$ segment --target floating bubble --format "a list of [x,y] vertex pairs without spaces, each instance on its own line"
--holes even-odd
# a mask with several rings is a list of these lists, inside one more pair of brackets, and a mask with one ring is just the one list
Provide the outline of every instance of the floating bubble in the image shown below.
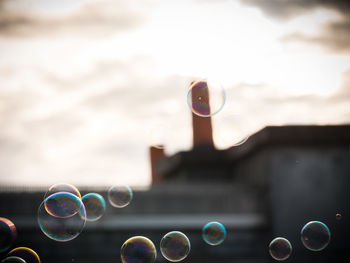
[[342,218],[342,215],[339,213],[336,214],[336,219],[339,220],[343,219]]
[[182,260],[186,258],[190,251],[190,242],[186,235],[184,233],[177,231],[172,231],[163,236],[160,243],[160,249],[163,256],[168,260],[173,262],[177,262]]
[[6,218],[0,217],[0,253],[1,253],[9,249],[17,237],[17,231],[15,226],[13,222]]
[[87,221],[96,221],[102,217],[104,213],[106,208],[106,204],[104,199],[100,194],[94,193],[88,193],[82,197],[82,200],[85,207],[87,217]]
[[216,145],[221,148],[225,148],[233,146],[238,146],[244,144],[249,138],[253,130],[257,130],[253,126],[251,122],[250,122],[244,117],[238,114],[220,114],[213,120],[214,126],[214,131],[215,141]]
[[74,186],[70,184],[62,183],[52,185],[46,193],[43,199],[48,201],[46,202],[45,203],[45,208],[50,215],[57,217],[61,217],[63,218],[70,217],[76,214],[75,206],[74,201],[71,205],[68,199],[66,199],[65,205],[60,204],[59,208],[57,207],[56,202],[56,198],[54,199],[48,199],[49,196],[56,193],[63,192],[70,193],[78,197],[79,198],[81,198],[81,195],[78,189]]
[[156,249],[152,241],[149,239],[145,237],[141,236],[134,236],[125,241],[121,248],[121,259],[123,263],[151,263],[155,262],[156,256]]
[[292,252],[292,246],[290,242],[286,239],[281,237],[277,237],[270,242],[269,247],[269,252],[272,258],[273,258],[276,260],[281,261],[285,260],[290,257],[290,256]]
[[108,191],[108,199],[110,203],[113,207],[120,208],[126,207],[131,201],[133,197],[133,193],[130,187],[126,185],[115,185],[117,186],[112,186]]
[[308,249],[314,251],[319,251],[324,249],[329,244],[331,235],[330,231],[327,226],[323,223],[319,221],[311,221],[304,226],[301,231],[301,239],[304,246]]
[[33,250],[29,248],[25,247],[19,247],[14,249],[9,252],[8,256],[14,257],[18,257],[22,259],[27,263],[39,263],[41,262],[39,257],[37,253]]
[[218,245],[222,243],[225,240],[226,236],[226,230],[223,224],[222,224],[218,222],[209,222],[203,227],[202,232],[202,236],[205,242],[210,245]]
[[[82,200],[75,195],[70,193],[63,192],[59,192],[50,196],[43,201],[40,206],[38,210],[38,221],[40,228],[45,235],[53,240],[62,242],[71,240],[75,238],[80,234],[84,227],[86,222],[86,211]],[[54,216],[51,214],[57,214],[56,210],[52,210],[53,213],[48,213],[45,208],[45,204],[49,202],[55,204],[55,209],[59,210],[65,210],[60,207],[66,207],[66,204],[69,204],[69,207],[73,208],[76,212],[75,214],[69,217],[64,217]]]
[[201,117],[209,117],[214,115],[221,111],[225,103],[226,98],[226,94],[223,86],[219,83],[209,80],[205,81],[196,81],[192,83],[189,89],[187,96],[187,101],[190,108],[193,113]]
[[19,257],[13,256],[9,256],[11,257],[8,257],[2,260],[1,263],[26,263],[26,261]]

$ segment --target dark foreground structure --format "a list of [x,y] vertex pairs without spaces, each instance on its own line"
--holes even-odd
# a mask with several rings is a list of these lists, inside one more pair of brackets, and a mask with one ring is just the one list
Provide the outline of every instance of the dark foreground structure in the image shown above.
[[[152,169],[154,185],[147,191],[135,191],[132,203],[127,208],[117,209],[108,205],[105,215],[97,222],[88,222],[82,234],[72,241],[61,243],[50,240],[40,230],[36,220],[38,207],[42,201],[45,189],[1,189],[0,198],[0,216],[9,218],[17,225],[19,236],[14,246],[26,246],[36,250],[44,263],[82,262],[87,263],[101,262],[105,263],[120,262],[120,248],[124,241],[133,235],[143,235],[150,238],[156,246],[158,254],[156,262],[167,262],[159,252],[160,238],[169,231],[176,230],[184,232],[191,240],[191,252],[183,262],[216,263],[234,262],[253,263],[275,262],[268,253],[268,244],[275,237],[281,236],[289,239],[293,247],[292,256],[285,262],[349,262],[350,212],[350,126],[301,126],[267,127],[253,135],[243,144],[224,150],[216,150],[212,143],[211,130],[205,136],[196,134],[198,130],[211,124],[209,118],[198,124],[194,119],[194,146],[191,151],[178,153],[172,156],[164,156],[162,149],[151,148]],[[307,250],[300,241],[300,232],[303,225],[312,220],[322,221],[328,226],[332,234],[330,244],[323,251],[315,252]],[[201,231],[203,225],[210,221],[219,221],[227,227],[227,238],[221,245],[214,247],[208,245],[202,240]],[[98,191],[107,199],[107,192],[96,189],[80,189],[84,192]],[[343,216],[341,220],[336,219],[337,212]]]

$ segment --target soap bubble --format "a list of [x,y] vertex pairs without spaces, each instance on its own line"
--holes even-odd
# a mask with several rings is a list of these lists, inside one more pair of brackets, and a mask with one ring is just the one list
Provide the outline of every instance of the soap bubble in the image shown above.
[[0,253],[1,253],[9,249],[17,237],[17,231],[15,226],[13,222],[6,218],[0,217]]
[[156,249],[152,241],[149,239],[145,237],[141,236],[134,236],[125,241],[121,248],[121,259],[123,263],[154,263],[156,258]]
[[336,214],[336,219],[339,220],[343,219],[342,218],[342,215],[339,213]]
[[269,252],[272,258],[276,259],[274,260],[282,261],[288,259],[292,252],[292,247],[290,242],[286,239],[281,237],[277,237],[270,242],[269,247]]
[[210,80],[204,81],[196,81],[192,83],[189,89],[187,96],[187,101],[190,108],[193,113],[201,117],[209,117],[214,115],[221,111],[225,103],[226,97],[225,91],[223,87],[220,83]]
[[186,258],[190,251],[190,242],[186,235],[184,233],[177,231],[172,231],[163,236],[160,243],[160,249],[163,256],[168,260],[173,262],[177,262],[182,260]]
[[226,236],[226,230],[223,224],[222,224],[218,222],[209,222],[203,227],[202,232],[202,236],[205,242],[210,245],[218,245],[222,243],[225,240]]
[[126,207],[131,201],[133,197],[133,193],[130,187],[126,185],[115,185],[117,186],[112,186],[108,191],[108,199],[110,203],[113,207],[120,208]]
[[88,193],[82,197],[82,200],[86,210],[87,220],[88,221],[96,221],[102,217],[105,211],[106,207],[105,201],[103,197],[99,194],[95,193]]
[[301,239],[304,246],[308,249],[314,251],[319,251],[324,249],[329,244],[330,240],[331,234],[327,226],[323,223],[319,221],[311,221],[304,226],[301,231]]
[[243,116],[239,114],[220,114],[213,120],[214,126],[214,133],[215,143],[218,147],[223,148],[234,146],[238,146],[244,144],[249,138],[252,132],[256,130],[256,127]]
[[37,253],[33,250],[29,248],[25,247],[17,247],[9,252],[8,256],[14,257],[18,257],[22,259],[27,263],[39,263],[41,262],[39,257]]
[[1,263],[26,263],[26,261],[19,257],[13,256],[9,256],[11,257],[8,257],[2,260]]
[[[71,240],[75,238],[80,234],[84,227],[86,222],[86,211],[83,203],[80,198],[73,194],[64,192],[60,192],[50,196],[43,201],[40,206],[38,210],[38,221],[40,228],[45,235],[53,240],[62,242]],[[64,210],[63,208],[67,206],[67,203],[76,213],[68,217],[53,216],[55,215],[57,210]],[[56,210],[52,210],[53,213],[48,213],[45,208],[45,204],[49,202],[55,204],[55,208]]]
[[74,215],[78,212],[75,209],[75,204],[70,204],[67,199],[67,201],[63,207],[61,204],[59,210],[56,205],[56,199],[48,199],[49,196],[56,193],[63,192],[70,193],[78,197],[79,198],[81,198],[81,195],[78,189],[74,186],[70,184],[62,183],[52,185],[46,193],[43,199],[48,201],[46,202],[45,203],[45,208],[48,213],[52,215],[52,216],[66,218]]

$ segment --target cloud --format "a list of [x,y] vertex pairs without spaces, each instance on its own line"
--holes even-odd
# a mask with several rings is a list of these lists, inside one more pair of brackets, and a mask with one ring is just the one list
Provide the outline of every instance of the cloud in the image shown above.
[[25,13],[22,9],[6,8],[7,0],[0,2],[0,36],[5,37],[31,37],[47,35],[64,34],[83,36],[101,36],[118,31],[129,30],[141,25],[146,21],[147,7],[144,5],[135,6],[127,1],[88,1],[73,12],[67,12],[66,14],[54,15],[50,15],[43,13],[38,13],[28,10]]
[[318,8],[324,8],[331,9],[337,11],[345,16],[350,13],[350,2],[346,0],[310,0],[306,1],[302,0],[239,0],[243,3],[251,6],[255,6],[259,8],[266,14],[273,17],[283,20],[289,19],[302,14],[311,12]]
[[321,46],[333,53],[346,54],[350,54],[350,1],[344,0],[311,0],[307,1],[299,0],[241,0],[242,3],[252,6],[255,6],[262,10],[265,14],[279,20],[288,20],[293,18],[313,11],[321,8],[335,11],[339,14],[339,18],[336,20],[330,21],[322,26],[319,34],[315,36],[308,35],[298,32],[288,35],[282,38],[282,41],[287,42],[294,42],[294,41],[310,43]]

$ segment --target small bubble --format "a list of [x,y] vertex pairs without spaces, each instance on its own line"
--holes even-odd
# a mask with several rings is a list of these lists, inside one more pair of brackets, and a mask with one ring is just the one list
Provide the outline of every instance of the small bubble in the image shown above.
[[82,200],[86,210],[87,221],[96,221],[100,219],[103,215],[105,211],[106,207],[105,201],[103,197],[99,194],[95,193],[88,193],[82,197]]
[[133,197],[133,193],[131,188],[129,186],[125,185],[115,185],[117,186],[112,186],[108,191],[108,199],[110,203],[113,207],[120,208],[126,207],[131,201]]
[[205,242],[210,245],[218,245],[222,243],[225,240],[226,236],[226,231],[225,226],[218,222],[208,222],[203,228],[202,232],[202,236]]
[[190,242],[186,235],[184,233],[177,231],[172,231],[163,236],[161,240],[160,245],[161,254],[169,261],[173,262],[177,262],[182,260],[186,258],[190,251]]
[[290,256],[292,252],[292,247],[290,242],[286,239],[282,237],[277,237],[270,242],[269,247],[269,252],[272,258],[273,258],[276,260],[281,261],[285,260],[290,257]]

